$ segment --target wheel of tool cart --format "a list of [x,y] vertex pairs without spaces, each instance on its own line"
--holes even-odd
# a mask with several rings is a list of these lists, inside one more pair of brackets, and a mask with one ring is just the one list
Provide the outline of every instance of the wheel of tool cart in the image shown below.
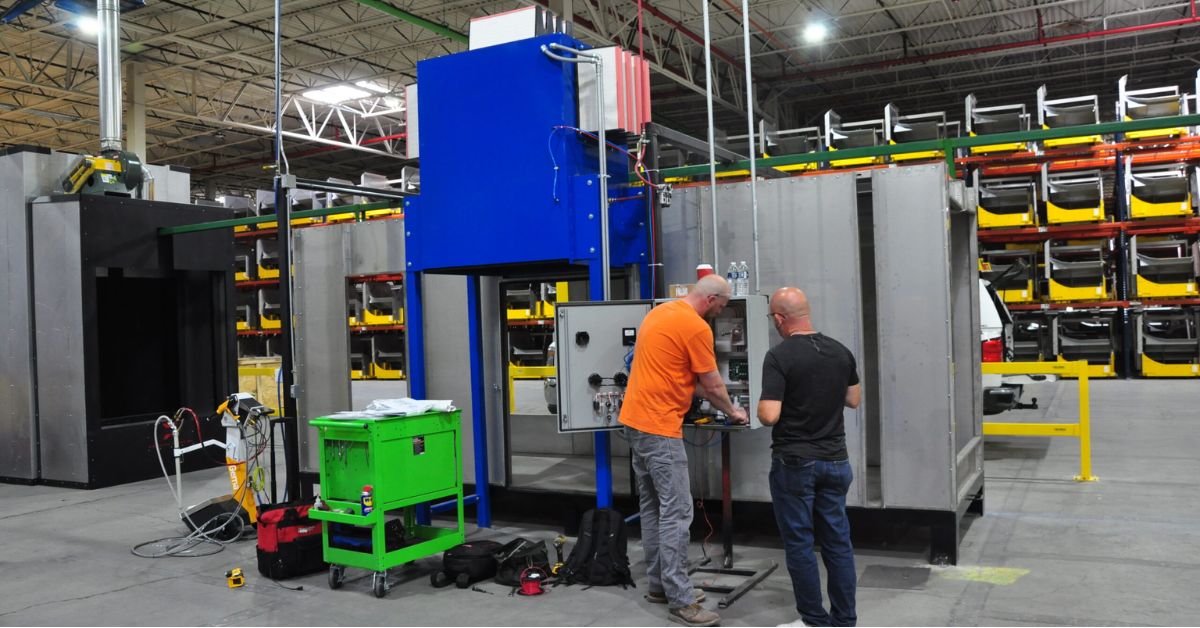
[[382,598],[386,595],[388,587],[387,586],[387,576],[386,572],[376,572],[373,576],[373,580],[372,587],[375,597]]
[[337,589],[341,587],[344,581],[344,566],[332,565],[330,567],[328,578],[328,582],[331,589]]
[[470,578],[469,574],[465,573],[461,573],[456,576],[455,583],[456,587],[460,589],[466,589],[470,584]]

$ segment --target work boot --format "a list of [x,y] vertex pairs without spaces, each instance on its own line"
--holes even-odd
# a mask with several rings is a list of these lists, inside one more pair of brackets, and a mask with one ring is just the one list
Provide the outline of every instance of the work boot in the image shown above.
[[668,616],[671,621],[687,626],[695,626],[702,627],[719,625],[720,621],[720,617],[717,613],[704,609],[698,603],[694,603],[688,606],[676,609],[671,609]]
[[[664,604],[668,603],[668,599],[664,591],[649,591],[644,597],[649,602],[657,604]],[[706,599],[706,595],[702,589],[696,588],[692,590],[695,603],[703,602]]]

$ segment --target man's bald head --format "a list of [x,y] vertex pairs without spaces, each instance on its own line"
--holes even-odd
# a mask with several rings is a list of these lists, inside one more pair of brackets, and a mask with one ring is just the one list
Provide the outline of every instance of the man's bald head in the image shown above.
[[713,296],[720,296],[727,297],[731,296],[732,290],[728,281],[722,276],[715,274],[711,274],[703,277],[698,280],[693,291],[702,297]]
[[788,318],[798,319],[810,315],[810,306],[804,291],[794,287],[783,287],[773,293],[770,303],[772,312],[781,314]]
[[712,318],[721,312],[732,295],[731,287],[726,279],[718,275],[713,274],[700,278],[693,288],[683,300],[693,306],[701,317]]
[[813,330],[810,316],[811,308],[804,291],[794,287],[784,287],[775,291],[771,297],[769,309],[771,315],[781,336],[785,337],[798,332],[809,332]]

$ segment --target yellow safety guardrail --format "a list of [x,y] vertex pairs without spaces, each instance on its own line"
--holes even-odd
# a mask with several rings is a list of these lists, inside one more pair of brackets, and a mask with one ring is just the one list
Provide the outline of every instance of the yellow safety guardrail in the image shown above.
[[1078,438],[1080,446],[1080,473],[1073,478],[1081,482],[1091,482],[1099,480],[1092,473],[1090,431],[1090,398],[1087,360],[1068,362],[991,362],[982,364],[982,373],[987,374],[1012,375],[1053,374],[1077,377],[1079,388],[1079,418],[1077,423],[1027,423],[983,422],[983,434],[998,436],[1045,436]]
[[508,387],[509,409],[510,414],[515,412],[514,380],[543,380],[548,377],[555,377],[557,370],[555,366],[518,366],[510,363],[508,371]]

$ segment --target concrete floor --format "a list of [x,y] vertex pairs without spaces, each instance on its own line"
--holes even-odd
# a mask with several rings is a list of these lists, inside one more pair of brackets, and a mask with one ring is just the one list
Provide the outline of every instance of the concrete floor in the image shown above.
[[[1200,383],[1156,381],[1093,381],[1094,468],[1101,481],[1082,485],[1070,480],[1077,468],[1077,444],[1071,439],[989,438],[987,454],[987,515],[975,521],[963,540],[961,565],[925,571],[923,552],[860,547],[857,553],[861,581],[858,606],[861,625],[1183,625],[1200,623],[1200,455]],[[427,585],[436,561],[429,559],[392,571],[393,588],[385,600],[370,596],[370,578],[352,570],[343,590],[329,591],[323,573],[286,582],[304,591],[288,591],[257,574],[253,542],[241,542],[212,557],[147,560],[130,555],[132,544],[181,532],[170,495],[161,480],[94,491],[0,484],[0,625],[667,625],[664,607],[644,602],[644,578],[637,589],[563,587],[537,598],[507,597],[507,588],[485,583],[493,595]],[[786,571],[782,568],[723,613],[724,625],[775,625],[795,618]],[[1038,385],[1043,410],[1022,412],[1026,418],[1077,416],[1074,382]],[[198,500],[227,490],[217,469],[186,476],[185,501]],[[739,548],[739,561],[783,560],[776,539],[764,538]],[[513,533],[550,540],[559,531],[509,525],[469,534],[474,539]],[[247,571],[247,586],[237,590],[226,589],[223,573],[235,565]],[[645,571],[639,544],[634,539],[629,548],[636,577]],[[906,568],[907,579],[879,576],[886,567]]]

